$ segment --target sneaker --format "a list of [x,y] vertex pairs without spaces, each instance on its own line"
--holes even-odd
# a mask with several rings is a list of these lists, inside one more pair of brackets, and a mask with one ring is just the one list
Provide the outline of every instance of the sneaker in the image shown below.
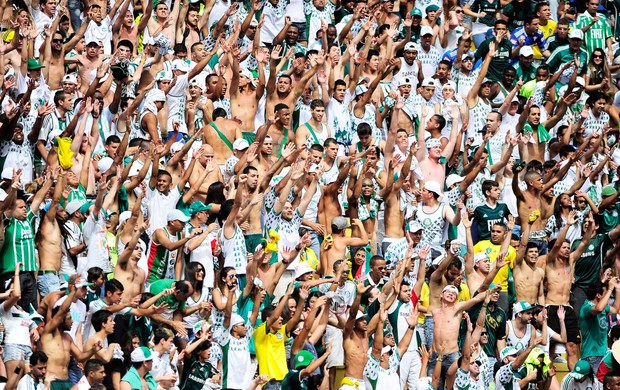
[[562,354],[556,353],[553,361],[554,363],[563,364],[567,364],[567,360],[561,355]]

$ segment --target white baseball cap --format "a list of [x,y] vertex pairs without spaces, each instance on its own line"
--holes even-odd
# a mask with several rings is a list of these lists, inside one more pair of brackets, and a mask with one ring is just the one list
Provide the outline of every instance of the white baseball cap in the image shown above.
[[169,211],[167,215],[167,221],[173,221],[178,220],[182,222],[188,222],[190,218],[185,214],[181,211],[177,209],[176,209]]
[[236,139],[233,143],[233,150],[241,151],[246,149],[250,146],[248,141],[242,138],[238,138],[240,139]]
[[419,36],[421,37],[427,35],[433,35],[433,29],[429,26],[422,26],[420,30],[420,32]]
[[519,55],[521,56],[528,57],[535,55],[531,46],[523,46],[519,51]]

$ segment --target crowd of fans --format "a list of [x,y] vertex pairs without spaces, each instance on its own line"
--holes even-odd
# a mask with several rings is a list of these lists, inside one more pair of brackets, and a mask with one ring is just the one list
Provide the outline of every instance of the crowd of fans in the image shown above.
[[0,213],[0,387],[8,390],[157,389],[190,390],[483,389],[620,389],[620,158],[618,125],[620,118],[620,32],[614,2],[507,0],[243,0],[0,0]]

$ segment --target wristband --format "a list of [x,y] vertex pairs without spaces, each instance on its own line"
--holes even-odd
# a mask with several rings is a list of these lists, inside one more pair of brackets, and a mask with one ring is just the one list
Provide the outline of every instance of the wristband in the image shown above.
[[408,329],[411,330],[415,330],[416,326],[414,325],[410,326],[408,326]]

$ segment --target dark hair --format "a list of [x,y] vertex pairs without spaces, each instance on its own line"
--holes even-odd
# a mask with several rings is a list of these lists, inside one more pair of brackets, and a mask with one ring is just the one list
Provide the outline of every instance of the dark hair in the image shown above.
[[542,7],[546,6],[550,6],[549,2],[543,1],[536,4],[535,11],[537,14],[542,8]]
[[380,55],[379,51],[372,49],[371,49],[368,51],[367,60],[369,60],[374,56],[375,56],[379,57]]
[[462,261],[457,257],[453,259],[448,266],[447,270],[453,267],[455,267],[459,269],[462,269]]
[[213,120],[214,120],[220,117],[227,118],[227,114],[225,110],[223,108],[219,107],[218,107],[214,109],[212,115]]
[[234,199],[228,199],[222,203],[220,207],[220,209],[219,216],[221,220],[225,221],[228,217],[234,205]]
[[94,282],[100,278],[104,275],[103,270],[99,267],[94,267],[88,268],[87,275],[87,282]]
[[448,60],[442,60],[439,62],[439,66],[440,65],[444,64],[443,65],[447,66],[447,69],[450,70],[452,69],[452,62]]
[[121,139],[116,135],[111,135],[106,139],[105,144],[108,146],[113,143],[120,143],[121,141]]
[[43,351],[37,350],[39,351],[34,351],[30,357],[29,362],[31,366],[33,366],[39,363],[47,363],[48,361],[48,357]]
[[159,343],[162,339],[166,340],[171,337],[174,337],[174,335],[170,329],[162,326],[163,327],[158,327],[154,329],[153,336],[153,341],[155,345],[159,344]]
[[494,22],[494,27],[497,27],[499,25],[503,25],[507,27],[508,27],[508,22],[501,19],[499,19]]
[[96,332],[100,331],[102,329],[102,325],[107,322],[109,318],[113,316],[113,313],[107,310],[103,309],[98,311],[93,314],[91,319],[91,323],[93,327]]
[[175,290],[176,290],[182,294],[186,294],[190,291],[191,285],[188,281],[184,280],[179,280],[175,282]]
[[184,44],[180,43],[178,43],[174,45],[173,50],[175,54],[182,53],[187,53],[187,48]]
[[204,280],[197,280],[196,277],[200,267],[204,271],[203,278],[206,273],[206,270],[203,264],[193,261],[187,264],[185,268],[185,274],[187,281],[191,284],[195,291],[201,291],[203,287]]
[[605,287],[601,281],[600,280],[596,280],[590,285],[586,291],[586,298],[591,301],[595,299],[597,294],[603,294],[604,292]]
[[502,122],[503,118],[503,115],[498,111],[492,111],[488,114],[495,114],[497,117],[498,122]]
[[372,130],[371,126],[367,123],[365,122],[361,122],[357,127],[357,132],[358,136],[367,136],[372,135]]
[[161,176],[167,176],[171,178],[172,180],[172,175],[167,171],[163,169],[160,169],[157,174],[158,179]]
[[370,259],[369,264],[371,267],[374,266],[377,261],[385,261],[384,257],[380,255],[373,255]]
[[310,109],[313,110],[319,107],[325,108],[325,105],[323,101],[319,99],[313,99],[310,104]]
[[104,366],[104,362],[98,359],[89,359],[84,365],[84,375],[87,376],[91,372],[97,371],[102,367]]
[[322,145],[318,144],[312,144],[310,148],[310,150],[319,151],[317,152],[323,153],[324,151],[324,147]]
[[346,89],[347,85],[346,82],[344,80],[340,79],[336,80],[335,79],[334,86],[334,90],[339,86],[344,86]]
[[324,147],[328,147],[330,145],[335,144],[337,145],[338,143],[336,139],[331,137],[327,137],[329,138],[326,138],[323,144]]
[[205,46],[204,45],[202,42],[203,41],[198,41],[191,45],[190,51],[193,53],[195,48],[201,45]]
[[117,45],[117,48],[123,46],[127,47],[132,53],[134,49],[134,46],[132,42],[126,39],[123,39],[119,41]]
[[205,204],[215,203],[216,204],[222,204],[226,199],[224,192],[225,184],[218,181],[211,184],[208,188],[205,201]]
[[441,115],[437,114],[433,116],[435,117],[435,119],[439,126],[439,130],[441,131],[445,126],[446,125],[446,121],[444,117]]
[[524,23],[527,24],[531,24],[534,19],[538,19],[539,18],[536,14],[530,13],[529,13],[525,16],[524,21]]
[[249,165],[245,167],[242,172],[243,174],[247,174],[251,171],[257,171],[257,168]]
[[570,21],[566,18],[560,18],[557,23],[557,25],[570,25]]
[[543,165],[540,161],[536,160],[532,160],[527,164],[526,168],[526,172],[529,171],[534,170],[543,171]]
[[217,282],[217,286],[221,291],[226,286],[226,282],[224,281],[230,271],[235,271],[235,267],[226,266],[219,271]]
[[110,279],[105,283],[105,287],[106,295],[108,294],[106,293],[112,293],[111,294],[117,291],[124,291],[124,287],[121,282],[116,279]]
[[60,90],[55,93],[53,101],[54,101],[54,104],[58,106],[60,101],[65,99],[66,97],[66,95],[64,91],[62,90]]
[[530,249],[536,248],[537,249],[539,248],[537,244],[534,242],[528,241],[527,245],[526,246],[526,251]]
[[268,318],[272,315],[275,309],[275,307],[273,306],[266,306],[261,312],[261,318],[262,322],[266,322]]
[[[289,106],[283,103],[277,103],[274,108],[274,112],[277,112],[284,109],[288,109],[289,107]],[[285,76],[281,76],[279,77],[283,77]]]
[[492,191],[490,190],[494,187],[499,187],[499,183],[497,181],[493,180],[484,180],[481,186],[483,194],[486,198],[487,194],[487,191]]

